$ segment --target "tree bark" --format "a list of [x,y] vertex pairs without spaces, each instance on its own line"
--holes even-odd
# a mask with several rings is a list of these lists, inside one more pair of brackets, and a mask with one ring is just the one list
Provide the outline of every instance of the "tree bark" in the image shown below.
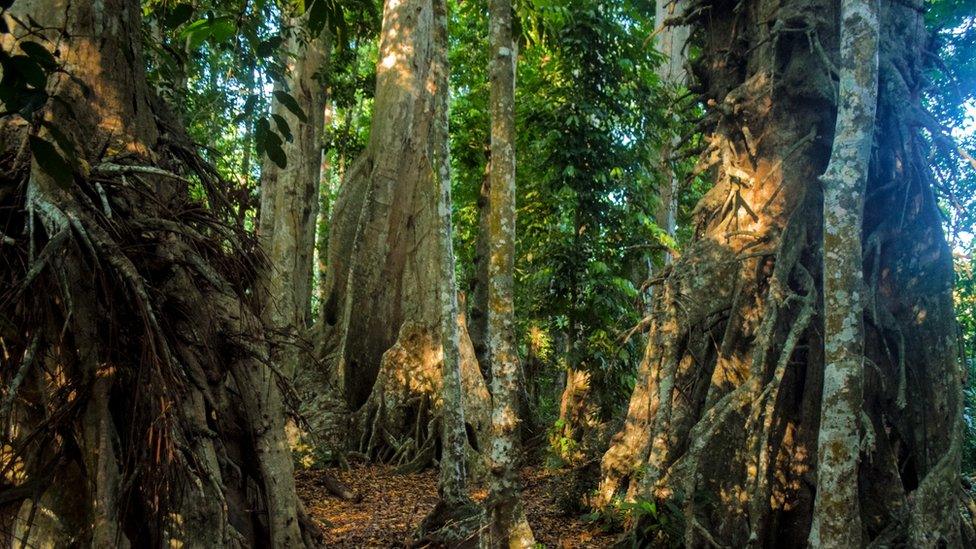
[[[707,2],[679,21],[692,26],[702,54],[692,66],[707,114],[706,148],[697,170],[709,170],[716,184],[694,208],[695,238],[669,270],[653,304],[649,339],[625,425],[604,457],[603,502],[612,501],[620,490],[632,490],[644,499],[656,499],[686,546],[802,546],[810,541],[817,484],[822,405],[833,410],[831,381],[825,379],[824,333],[816,327],[825,319],[823,272],[823,194],[817,180],[827,166],[835,134],[836,115],[849,105],[839,102],[835,79],[841,31],[838,0],[751,1],[736,9],[725,1]],[[959,522],[959,462],[962,378],[952,310],[952,260],[944,236],[916,121],[922,84],[924,22],[909,4],[882,3],[880,13],[879,87],[877,117],[871,130],[858,118],[859,130],[875,137],[863,193],[864,214],[860,224],[863,262],[852,269],[863,272],[864,369],[859,417],[863,432],[855,442],[860,543],[930,547],[971,545],[971,531]],[[638,521],[633,536],[654,539],[667,535]],[[870,55],[870,40],[860,40],[857,51]],[[852,520],[848,510],[826,509]]]
[[862,538],[858,491],[858,464],[861,451],[864,352],[862,254],[861,229],[863,222],[864,196],[873,139],[878,90],[878,58],[879,26],[877,1],[841,0],[839,102],[831,155],[825,174],[820,178],[824,188],[823,205],[824,368],[820,425],[818,439],[817,488],[810,542],[812,547],[854,547],[862,545]]
[[536,545],[519,497],[518,458],[519,439],[518,434],[519,367],[515,338],[513,278],[515,246],[515,115],[514,109],[516,54],[512,31],[512,5],[510,0],[489,0],[489,15],[491,56],[489,60],[491,125],[488,285],[487,331],[492,390],[491,443],[488,451],[490,491],[486,507],[488,527],[481,542],[488,547],[528,548]]
[[[0,334],[13,360],[0,373],[5,388],[0,414],[3,469],[19,471],[0,480],[0,522],[12,523],[21,541],[102,546],[298,546],[314,544],[294,488],[290,455],[284,440],[284,411],[256,310],[249,301],[258,261],[246,251],[252,245],[243,229],[225,224],[233,215],[214,170],[203,163],[176,120],[147,87],[141,46],[141,8],[134,0],[78,1],[20,0],[4,15],[9,32],[0,37],[5,53],[30,40],[57,52],[64,71],[47,78],[48,100],[28,122],[12,116],[0,119],[0,225],[24,228],[1,249],[0,279],[15,292],[0,302]],[[73,168],[69,181],[56,177],[51,156],[26,153],[28,137],[54,143]],[[190,176],[207,192],[209,210],[190,199]],[[14,21],[36,20],[46,41]]]
[[[689,27],[668,22],[674,18],[685,15],[687,0],[657,0],[655,8],[655,23],[660,29],[657,38],[657,48],[664,57],[664,61],[657,69],[657,73],[662,83],[667,86],[673,101],[686,83],[687,44],[690,33]],[[677,225],[677,219],[680,181],[672,166],[671,156],[680,143],[681,137],[678,132],[672,130],[661,145],[658,155],[659,172],[662,177],[660,191],[660,202],[655,221],[670,237],[674,237]],[[672,254],[667,249],[662,256],[665,265],[671,264]],[[674,118],[673,106],[669,108],[670,117]]]
[[[444,228],[442,169],[447,169],[447,85],[446,32],[439,29],[445,8],[441,0],[388,0],[384,5],[373,119],[369,142],[360,157],[349,167],[339,192],[330,226],[325,298],[321,314],[320,349],[330,377],[353,414],[351,439],[366,454],[413,468],[431,463],[442,427],[453,430],[457,425],[443,425],[442,419],[453,423],[457,418],[444,415],[442,360],[449,350],[444,348],[445,323],[458,324],[458,314],[447,315],[442,291],[446,269],[453,271],[454,258],[438,236]],[[464,327],[459,325],[459,346],[464,418],[478,440],[488,426],[488,395]]]
[[273,349],[273,359],[288,377],[294,377],[299,360],[298,338],[304,331],[310,319],[312,276],[312,261],[315,245],[315,227],[318,212],[325,90],[316,77],[328,64],[332,40],[330,32],[324,29],[319,36],[309,37],[303,28],[304,18],[288,18],[291,25],[283,56],[288,69],[284,84],[279,91],[285,91],[294,97],[307,119],[302,121],[275,97],[272,101],[271,113],[284,119],[293,135],[293,141],[285,140],[282,146],[288,161],[283,169],[265,157],[262,165],[259,237],[269,260],[261,278],[265,301],[262,317],[272,331],[280,335],[281,340]]
[[[332,168],[327,149],[323,147],[321,156],[319,194],[319,204],[315,243],[316,272],[318,305],[320,309],[326,298],[325,287],[325,280],[327,276],[327,255],[329,227],[333,189],[332,184]],[[325,104],[323,115],[323,137],[331,130],[335,107],[330,101]]]

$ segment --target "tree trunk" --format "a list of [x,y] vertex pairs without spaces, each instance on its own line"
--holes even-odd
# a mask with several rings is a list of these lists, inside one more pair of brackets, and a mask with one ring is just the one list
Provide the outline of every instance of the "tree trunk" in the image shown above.
[[285,120],[293,137],[292,141],[285,140],[282,146],[287,159],[286,167],[282,169],[265,157],[262,165],[259,237],[269,260],[260,280],[267,300],[261,316],[271,330],[281,336],[281,342],[272,349],[273,360],[289,378],[295,375],[299,359],[297,337],[304,332],[310,316],[312,277],[312,260],[315,244],[315,227],[318,211],[325,89],[316,76],[327,66],[332,44],[331,34],[326,30],[316,37],[305,36],[302,19],[293,17],[283,56],[287,65],[287,75],[282,89],[294,97],[307,119],[302,121],[275,97],[272,101],[272,114]]
[[520,500],[518,470],[518,432],[519,368],[515,337],[513,278],[515,246],[515,122],[514,102],[516,63],[516,54],[512,31],[512,0],[489,0],[489,16],[491,56],[489,61],[491,125],[488,285],[487,331],[492,390],[491,443],[488,452],[490,492],[486,507],[488,527],[481,544],[487,547],[525,548],[534,546],[535,542]]
[[[696,239],[671,266],[653,304],[649,341],[625,425],[604,457],[600,498],[605,504],[623,488],[673,505],[658,505],[681,530],[686,546],[802,546],[810,539],[817,482],[822,393],[831,399],[833,378],[825,384],[824,336],[818,326],[824,320],[821,187],[816,183],[828,164],[838,107],[835,79],[840,33],[837,0],[794,0],[785,3],[750,0],[733,10],[734,3],[708,2],[680,21],[693,27],[702,52],[694,67],[710,123],[700,169],[711,169],[716,183],[694,209]],[[952,265],[915,121],[919,111],[924,23],[914,8],[904,3],[881,3],[880,82],[876,123],[858,118],[859,130],[875,135],[863,202],[864,357],[863,398],[853,403],[864,431],[856,450],[861,543],[926,547],[973,544],[959,520],[959,454],[961,430],[961,376],[952,309]],[[633,534],[644,539],[667,535],[639,520]],[[870,40],[859,42],[858,51],[871,51]],[[850,510],[822,510],[843,515]]]
[[[0,37],[5,53],[29,40],[46,47],[56,43],[64,73],[50,75],[46,89],[52,99],[35,112],[30,123],[12,116],[0,120],[0,225],[17,237],[5,239],[0,277],[12,291],[0,303],[0,335],[12,359],[0,373],[5,388],[0,413],[4,469],[0,502],[0,513],[24,542],[100,546],[297,546],[313,544],[294,486],[291,457],[284,439],[284,410],[258,316],[248,300],[257,271],[246,232],[224,223],[234,215],[219,189],[225,184],[201,160],[173,116],[147,88],[141,45],[141,9],[134,0],[79,1],[19,0],[4,19],[11,32]],[[206,191],[210,210],[190,200],[190,176]],[[55,154],[39,145],[41,139],[70,160],[71,176],[58,170]],[[38,21],[50,43],[30,34],[18,21]]]
[[[453,421],[457,418],[443,414],[442,383],[444,322],[458,324],[458,314],[447,315],[442,288],[446,269],[453,271],[454,259],[439,237],[445,222],[442,179],[448,170],[446,109],[447,85],[446,32],[439,29],[445,8],[442,0],[388,0],[384,7],[372,128],[366,149],[347,171],[335,205],[330,227],[325,299],[321,314],[320,348],[329,374],[353,414],[352,433],[347,438],[372,457],[396,462],[410,468],[424,466],[434,459],[442,418]],[[464,401],[464,417],[476,439],[486,430],[488,395],[463,324],[458,340]]]
[[[687,45],[690,29],[684,25],[667,24],[671,19],[683,15],[686,10],[686,0],[656,0],[655,23],[660,29],[657,38],[657,48],[664,57],[664,61],[657,69],[657,73],[662,83],[667,86],[673,100],[677,100],[677,95],[686,84]],[[662,143],[658,155],[659,174],[662,178],[660,189],[660,202],[656,216],[656,222],[669,236],[674,237],[676,231],[680,181],[672,166],[671,156],[680,143],[681,137],[678,131],[671,131]],[[671,251],[665,251],[663,255],[664,264],[669,265],[672,258]],[[673,106],[668,112],[674,119]]]
[[824,355],[823,392],[818,440],[817,487],[810,541],[812,547],[854,547],[863,545],[858,494],[858,461],[861,453],[864,351],[862,254],[861,229],[863,222],[864,196],[872,146],[878,90],[878,44],[879,26],[877,0],[841,0],[839,98],[832,151],[826,171],[821,178],[823,186],[823,231]]
[[[422,529],[429,537],[450,545],[456,545],[470,539],[481,522],[480,509],[470,498],[467,487],[467,437],[464,413],[464,392],[461,372],[462,362],[460,322],[441,321],[441,342],[442,410],[441,429],[442,451],[438,488],[439,502],[425,519]],[[437,96],[438,133],[442,137],[437,144],[434,171],[439,192],[438,211],[439,217],[437,238],[439,247],[440,291],[441,319],[457,319],[460,314],[456,281],[452,234],[452,209],[448,128],[448,97],[445,92]],[[434,5],[434,30],[436,43],[447,44],[447,22],[446,3],[437,1]],[[448,80],[446,62],[443,58],[432,70],[444,72],[437,79],[443,83]]]

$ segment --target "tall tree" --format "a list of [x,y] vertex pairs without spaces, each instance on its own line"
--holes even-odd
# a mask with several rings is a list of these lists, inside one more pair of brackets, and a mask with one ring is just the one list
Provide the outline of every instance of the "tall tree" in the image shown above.
[[[458,402],[452,383],[444,384],[442,359],[453,360],[453,350],[444,347],[443,335],[452,333],[442,323],[459,323],[455,308],[444,302],[445,273],[454,271],[453,251],[438,238],[450,213],[444,214],[443,186],[448,177],[446,31],[442,30],[445,8],[442,0],[388,0],[384,6],[371,134],[366,149],[347,170],[334,208],[330,228],[325,297],[321,313],[323,358],[349,409],[355,413],[354,435],[348,437],[374,458],[391,459],[412,467],[429,464],[435,456],[437,440],[442,430],[430,428],[461,417],[444,413],[447,405]],[[463,393],[464,417],[476,439],[486,428],[488,394],[463,326],[457,338]],[[455,425],[445,425],[443,431],[454,434]],[[442,386],[453,393],[441,393]]]
[[874,0],[860,1],[842,0],[840,4],[840,52],[838,104],[833,143],[829,162],[821,181],[823,185],[823,225],[824,367],[820,423],[818,439],[817,488],[810,542],[812,547],[853,547],[863,545],[858,488],[858,464],[861,452],[864,369],[863,287],[861,227],[863,223],[864,197],[872,147],[878,91],[878,54],[879,30],[878,3]]
[[[275,90],[271,105],[271,118],[287,137],[281,147],[285,163],[283,167],[276,164],[283,159],[265,157],[261,172],[261,204],[259,237],[269,261],[261,276],[265,302],[262,318],[284,341],[273,350],[274,359],[288,376],[294,376],[298,361],[297,347],[294,340],[305,328],[310,316],[313,260],[318,209],[325,107],[325,92],[320,73],[327,68],[333,37],[328,30],[309,29],[308,17],[284,17],[284,26],[288,36],[281,55],[287,71],[283,84]],[[266,128],[262,135],[266,140],[269,132]]]
[[[1,10],[0,57],[4,67],[0,129],[0,208],[5,235],[0,276],[9,290],[0,300],[0,334],[11,359],[0,372],[5,387],[0,412],[3,480],[0,491],[3,537],[32,545],[153,546],[313,545],[295,491],[290,453],[284,439],[284,410],[257,314],[249,300],[257,267],[245,231],[226,224],[233,217],[220,190],[225,185],[200,158],[178,122],[147,86],[141,42],[141,8],[135,0],[84,1],[20,0]],[[211,210],[191,198],[191,191],[205,193]]]
[[512,31],[512,0],[489,0],[489,33],[491,46],[490,71],[491,150],[490,165],[490,179],[487,335],[491,372],[491,440],[488,455],[490,478],[490,491],[487,507],[487,547],[527,548],[535,545],[534,538],[524,513],[519,495],[518,460],[519,439],[518,434],[519,366],[515,338],[515,323],[513,273],[515,250],[515,80],[517,57]]
[[[855,452],[861,543],[960,546],[972,543],[972,529],[959,521],[959,455],[962,420],[961,374],[952,307],[952,258],[941,228],[941,219],[925,157],[925,142],[917,132],[926,46],[924,23],[912,4],[881,3],[877,115],[873,125],[866,115],[853,118],[857,131],[874,136],[862,197],[844,197],[865,204],[860,225],[863,261],[848,264],[863,272],[863,321],[864,331],[863,366],[863,398],[842,392],[862,429],[851,443],[850,413],[841,427],[846,443],[820,437],[836,405],[837,376],[825,374],[825,340],[819,322],[850,310],[837,309],[826,315],[823,276],[823,175],[834,141],[852,144],[843,109],[854,106],[838,94],[835,77],[841,35],[838,0],[793,0],[773,6],[754,0],[735,11],[723,2],[706,2],[679,20],[691,26],[701,53],[693,65],[696,86],[707,109],[706,147],[699,168],[710,170],[716,184],[695,207],[695,239],[674,262],[654,300],[648,345],[628,414],[628,428],[644,433],[638,460],[612,464],[605,462],[625,453],[607,452],[603,470],[625,473],[604,479],[604,494],[614,493],[640,472],[639,497],[667,501],[686,545],[804,545],[811,538],[815,493],[814,474],[830,485],[837,477],[819,470],[818,454],[844,453],[841,477]],[[856,47],[869,66],[873,48],[869,31],[858,25],[865,38]],[[817,511],[852,518],[848,510],[829,505]],[[663,535],[639,523],[634,532],[640,537]],[[843,89],[852,82],[849,64],[840,75]],[[838,115],[845,130],[834,133]]]
[[[690,32],[689,27],[673,22],[685,14],[687,1],[683,0],[657,0],[655,7],[655,23],[657,27],[656,46],[663,56],[663,60],[656,70],[657,74],[670,96],[671,102],[667,113],[671,119],[675,118],[673,111],[678,103],[677,96],[682,92],[686,82],[687,43]],[[676,131],[667,131],[657,153],[658,172],[662,178],[659,190],[660,200],[656,217],[657,224],[669,237],[674,238],[677,224],[678,204],[680,179],[671,157],[678,147],[682,136]],[[664,264],[669,264],[673,255],[667,249],[664,254]],[[666,124],[669,129],[674,124]]]

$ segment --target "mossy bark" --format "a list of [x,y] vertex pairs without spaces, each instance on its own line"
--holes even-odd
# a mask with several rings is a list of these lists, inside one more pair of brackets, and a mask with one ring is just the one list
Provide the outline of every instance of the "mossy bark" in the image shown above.
[[491,439],[487,454],[489,466],[489,496],[486,506],[488,524],[481,540],[483,547],[531,548],[535,543],[520,500],[518,472],[518,432],[519,368],[515,337],[515,323],[513,274],[515,247],[515,116],[514,104],[517,55],[512,33],[512,5],[510,0],[490,0],[489,5],[489,31],[491,54],[489,63],[491,123],[490,198],[488,225],[488,245],[487,332],[489,361],[491,365]]
[[823,224],[824,366],[821,413],[818,437],[817,488],[810,542],[812,547],[853,547],[863,544],[858,496],[858,464],[861,451],[864,353],[862,251],[861,232],[865,188],[873,138],[878,89],[878,8],[875,0],[859,1],[842,0],[841,21],[838,111],[830,160],[821,181],[823,185]]

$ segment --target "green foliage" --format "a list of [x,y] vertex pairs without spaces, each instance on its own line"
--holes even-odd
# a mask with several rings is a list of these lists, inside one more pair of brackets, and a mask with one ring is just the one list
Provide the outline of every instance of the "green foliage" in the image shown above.
[[683,546],[683,536],[685,524],[683,512],[674,500],[650,500],[639,498],[631,502],[618,502],[603,509],[595,511],[585,516],[586,520],[590,521],[605,531],[618,531],[626,528],[626,537],[619,542],[618,547],[642,548],[647,547],[675,548]]
[[237,183],[237,187],[226,190],[239,209],[238,218],[253,223],[258,201],[259,159],[263,154],[281,168],[288,164],[282,144],[292,140],[295,131],[284,118],[269,113],[272,97],[304,123],[307,117],[286,85],[283,47],[291,37],[301,42],[311,40],[323,32],[334,33],[341,48],[350,35],[346,17],[363,13],[374,9],[371,2],[360,0],[341,6],[334,0],[295,1],[282,4],[260,0],[233,0],[229,2],[172,2],[165,0],[143,1],[143,14],[149,30],[145,38],[151,83],[168,102],[179,109],[191,137],[204,146],[205,156],[227,180]]
[[[664,89],[654,71],[661,58],[646,44],[653,31],[653,4],[627,1],[539,0],[518,4],[521,32],[517,94],[517,146],[518,232],[516,270],[516,308],[524,342],[529,326],[540,327],[559,343],[555,361],[549,363],[546,376],[560,376],[559,369],[567,367],[589,370],[604,419],[613,415],[627,399],[643,343],[637,337],[624,342],[620,334],[640,321],[641,287],[647,276],[649,262],[659,261],[664,246],[676,246],[654,222],[659,184],[654,152],[671,136],[677,122],[659,105],[675,104],[675,90]],[[486,46],[484,42],[485,14],[478,6],[461,2],[453,11],[451,60],[453,97],[451,126],[456,205],[456,245],[462,265],[472,265],[477,227],[477,198],[484,175],[489,126]],[[471,278],[462,266],[461,280]]]
[[976,474],[976,387],[973,382],[976,377],[976,259],[959,254],[956,259],[957,282],[954,294],[956,311],[960,326],[965,371],[969,382],[964,388],[964,419],[966,431],[964,446],[962,467],[964,472],[971,475]]

